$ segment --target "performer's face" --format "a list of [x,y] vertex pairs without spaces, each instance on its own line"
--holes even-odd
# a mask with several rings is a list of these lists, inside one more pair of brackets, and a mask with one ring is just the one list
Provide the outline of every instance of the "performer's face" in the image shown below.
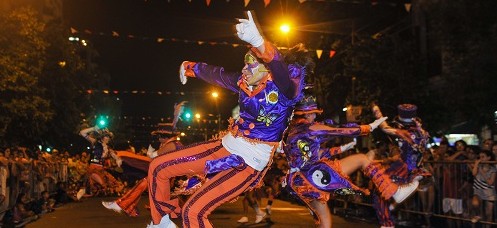
[[244,60],[245,64],[244,68],[242,70],[243,76],[245,81],[250,85],[257,85],[262,78],[267,75],[268,71],[264,65],[264,64],[258,62],[256,58],[250,53],[247,53]]
[[103,136],[105,137],[102,137],[101,141],[103,141],[101,142],[106,144],[110,141],[110,137],[108,136]]
[[309,114],[305,114],[305,116],[306,120],[310,123],[313,123],[316,117],[316,113],[307,113]]

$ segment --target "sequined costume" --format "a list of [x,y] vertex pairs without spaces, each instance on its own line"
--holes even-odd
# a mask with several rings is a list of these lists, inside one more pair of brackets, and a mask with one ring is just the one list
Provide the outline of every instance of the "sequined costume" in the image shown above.
[[[141,197],[142,193],[148,189],[148,185],[147,176],[136,183],[134,187],[129,190],[121,197],[115,201],[116,203],[128,216],[135,217],[139,215],[139,211],[137,207]],[[118,156],[122,158],[124,164],[134,168],[143,172],[145,176],[148,171],[149,165],[152,159],[148,157],[144,156],[137,155],[133,153],[127,152],[119,152]],[[176,136],[169,139],[160,145],[159,150],[166,147],[171,148],[167,151],[163,151],[163,153],[167,153],[180,148],[183,146],[180,142],[176,140]]]
[[[215,208],[224,203],[233,200],[247,190],[256,186],[262,178],[271,162],[271,158],[279,143],[295,104],[300,99],[306,68],[297,64],[288,64],[284,62],[283,57],[272,44],[265,42],[265,50],[263,54],[255,48],[250,49],[268,67],[269,73],[255,86],[248,86],[240,73],[227,73],[224,68],[200,63],[187,62],[186,66],[189,77],[195,77],[203,80],[211,84],[217,85],[239,94],[240,118],[231,122],[227,132],[219,139],[196,144],[166,155],[159,156],[152,161],[149,171],[149,194],[153,223],[158,224],[164,216],[176,217],[180,212],[183,220],[183,227],[212,227],[207,217]],[[170,198],[169,185],[169,179],[177,175],[211,174],[216,173],[198,190],[193,194],[180,210],[177,201]]]
[[347,175],[341,172],[341,165],[339,160],[333,160],[332,156],[337,155],[343,152],[340,147],[335,147],[329,148],[321,147],[322,143],[326,142],[337,136],[358,136],[368,134],[370,130],[369,126],[363,124],[359,127],[343,128],[332,128],[332,130],[310,130],[311,125],[318,126],[324,124],[316,122],[311,123],[301,120],[296,124],[292,124],[289,129],[288,137],[286,141],[284,149],[290,168],[290,172],[287,177],[287,183],[295,195],[308,204],[313,200],[317,200],[325,202],[329,200],[331,193],[338,189],[351,189],[361,191],[369,195],[369,190],[359,188],[353,184]]
[[[398,106],[398,115],[390,125],[384,121],[380,126],[383,132],[396,138],[401,152],[401,159],[390,164],[386,171],[392,178],[393,182],[401,184],[410,182],[415,176],[422,176],[427,177],[432,175],[422,167],[422,157],[430,136],[421,126],[420,121],[416,116],[417,106],[410,104],[403,104]],[[372,194],[373,203],[379,222],[382,227],[394,227],[394,219],[389,208],[390,202],[379,197],[378,194]],[[383,117],[383,115],[378,107],[374,105],[373,112],[377,119]]]
[[[124,186],[121,182],[116,179],[109,173],[104,169],[104,161],[109,155],[112,156],[114,155],[110,148],[101,139],[105,137],[110,138],[113,134],[106,129],[103,130],[93,127],[81,130],[80,135],[86,138],[92,145],[92,152],[91,150],[89,165],[87,171],[88,180],[92,195],[105,194],[103,195],[112,194],[119,194],[123,190]],[[90,134],[91,132],[95,132],[96,138]]]

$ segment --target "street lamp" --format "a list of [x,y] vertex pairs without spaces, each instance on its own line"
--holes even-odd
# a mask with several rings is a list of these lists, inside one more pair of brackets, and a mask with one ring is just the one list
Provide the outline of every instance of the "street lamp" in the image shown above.
[[211,96],[212,96],[215,102],[216,109],[217,113],[218,131],[219,132],[221,128],[221,118],[219,110],[218,102],[219,94],[217,91],[213,91],[212,93],[211,91]]
[[290,25],[285,23],[285,24],[280,25],[280,31],[285,34],[285,35],[289,33],[291,29],[290,26]]

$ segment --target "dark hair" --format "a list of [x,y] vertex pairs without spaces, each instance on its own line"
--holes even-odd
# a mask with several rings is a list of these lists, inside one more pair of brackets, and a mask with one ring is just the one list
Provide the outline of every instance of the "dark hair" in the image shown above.
[[300,43],[293,47],[288,50],[284,55],[284,59],[287,64],[297,64],[306,68],[306,71],[310,74],[314,73],[315,63],[313,59],[310,55],[310,52],[305,48],[304,44]]
[[465,149],[467,146],[467,144],[464,140],[460,139],[462,140],[457,140],[454,144],[454,146],[457,146],[458,143],[462,143]]
[[495,155],[489,150],[481,150],[480,153],[484,153],[486,156],[490,157],[490,160],[488,161],[495,161]]
[[479,146],[472,145],[468,145],[470,146],[466,147],[473,151],[473,153],[478,154],[480,153],[481,149]]

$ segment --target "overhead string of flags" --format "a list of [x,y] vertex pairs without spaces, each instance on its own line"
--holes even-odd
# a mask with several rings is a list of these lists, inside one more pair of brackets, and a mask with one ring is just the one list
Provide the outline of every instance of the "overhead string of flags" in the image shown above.
[[211,91],[157,91],[135,90],[116,90],[100,89],[102,90],[96,89],[89,89],[85,90],[81,90],[78,92],[83,93],[90,95],[100,94],[113,95],[117,96],[118,95],[147,95],[168,96],[190,96],[194,95],[205,96],[203,95],[211,96]]
[[[247,48],[251,47],[249,45],[236,43],[222,42],[212,41],[192,40],[180,39],[176,38],[158,37],[149,37],[139,36],[131,34],[121,35],[121,33],[117,31],[105,32],[98,32],[87,29],[85,29],[81,32],[77,29],[71,26],[70,30],[71,34],[75,35],[81,34],[103,36],[119,38],[126,38],[130,39],[148,41],[152,40],[158,43],[169,42],[173,42],[189,44],[206,45],[215,46],[219,45],[226,46],[230,46],[234,48],[242,47]],[[336,54],[336,50],[310,49],[308,51],[315,51],[317,58],[320,59],[325,52],[330,59]],[[287,49],[287,47],[277,47],[280,49]],[[70,40],[80,41],[78,40],[72,39]]]
[[[343,2],[355,4],[364,4],[364,1],[360,0],[314,0],[298,0],[299,3],[310,2],[339,2],[343,3]],[[266,7],[271,3],[271,0],[263,0],[265,8]],[[371,5],[375,5],[379,4],[379,1],[377,0],[371,0],[370,3]],[[247,7],[251,1],[252,0],[244,0],[244,7]],[[205,0],[207,6],[210,6],[210,4],[212,0]],[[384,1],[384,3],[389,4],[395,4],[394,2]],[[144,0],[142,1],[148,2],[151,0]],[[173,0],[168,0],[166,1],[170,2]],[[190,2],[192,2],[192,0],[187,0]],[[228,2],[230,2],[230,0],[225,0]]]

